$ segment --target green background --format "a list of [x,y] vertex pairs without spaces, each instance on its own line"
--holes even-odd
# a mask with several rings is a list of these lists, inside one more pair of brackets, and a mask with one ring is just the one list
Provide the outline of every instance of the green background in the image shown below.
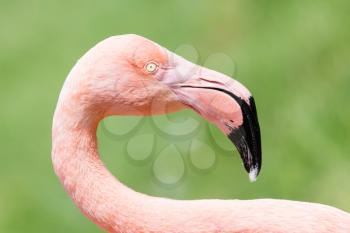
[[[0,0],[0,155],[0,232],[101,232],[80,213],[63,190],[52,170],[50,153],[51,145],[51,121],[58,95],[67,74],[78,58],[97,42],[111,35],[133,33],[145,36],[172,50],[183,44],[193,45],[199,55],[197,63],[204,64],[209,55],[222,52],[235,60],[235,76],[251,90],[257,103],[263,143],[263,169],[256,183],[249,182],[236,152],[222,150],[215,143],[213,135],[226,143],[224,138],[216,131],[212,135],[207,123],[189,111],[173,114],[168,121],[156,119],[163,128],[172,123],[180,124],[190,118],[199,123],[199,128],[185,137],[175,137],[164,134],[155,128],[151,118],[144,119],[134,128],[129,126],[139,119],[114,118],[100,127],[99,132],[102,158],[113,173],[123,182],[134,189],[144,193],[181,199],[214,198],[280,198],[324,203],[350,211],[350,105],[350,43],[349,16],[350,2],[346,0],[325,1],[321,0],[267,1],[240,0],[230,1],[61,1],[20,1]],[[199,140],[208,147],[199,148],[196,155],[210,151],[215,153],[215,165],[205,170],[197,169],[188,155],[192,140]],[[136,162],[129,158],[126,149],[131,139],[141,134],[149,135],[137,144],[140,151],[149,150],[150,142],[153,146],[152,153],[143,161]],[[184,176],[173,185],[163,185],[154,175],[155,168],[162,173],[184,171]],[[121,137],[116,137],[109,132],[114,130],[113,121],[123,129],[132,128],[131,132]],[[180,159],[170,156],[156,163],[161,153],[169,145],[177,149],[168,150]],[[225,72],[225,68],[217,64],[213,68]]]

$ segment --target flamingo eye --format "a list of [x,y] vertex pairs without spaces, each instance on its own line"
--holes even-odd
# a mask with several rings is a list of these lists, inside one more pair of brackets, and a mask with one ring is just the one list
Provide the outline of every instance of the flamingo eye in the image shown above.
[[157,64],[154,62],[150,62],[146,64],[145,68],[148,73],[154,73],[156,72],[158,68],[158,64]]

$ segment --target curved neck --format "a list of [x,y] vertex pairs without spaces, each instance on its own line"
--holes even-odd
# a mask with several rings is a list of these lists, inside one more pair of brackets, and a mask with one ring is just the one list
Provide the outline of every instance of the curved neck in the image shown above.
[[[202,232],[211,232],[210,229],[217,229],[219,224],[226,221],[223,217],[228,212],[232,213],[232,209],[227,209],[227,203],[211,201],[182,201],[148,196],[134,191],[130,189],[118,181],[106,168],[99,157],[97,146],[96,131],[98,124],[102,117],[91,118],[95,113],[85,113],[71,103],[68,105],[61,102],[56,109],[53,122],[53,141],[52,156],[54,169],[66,191],[80,210],[91,220],[102,228],[110,232],[188,232],[192,229],[206,229]],[[217,223],[208,222],[208,218]],[[188,219],[193,219],[189,223]],[[224,229],[224,226],[218,228]]]
[[[52,156],[54,169],[66,191],[71,197],[80,210],[91,220],[101,227],[111,232],[122,232],[130,226],[129,218],[119,218],[124,215],[128,208],[125,201],[136,193],[129,189],[112,176],[110,172],[105,167],[99,157],[97,149],[96,130],[101,117],[91,118],[91,115],[85,115],[75,106],[67,106],[62,104],[58,105],[54,116],[52,137],[53,141],[52,148]],[[116,220],[121,221],[116,225]]]
[[[290,222],[291,226],[297,227],[298,232],[322,232],[322,225],[315,227],[315,231],[310,231],[308,225],[319,223],[318,219],[308,221],[304,223],[303,219],[307,219],[308,213],[333,213],[326,216],[335,216],[334,223],[349,224],[349,215],[329,207],[287,201],[269,200],[254,200],[248,201],[228,200],[224,201],[215,200],[182,201],[148,196],[131,190],[118,181],[105,167],[99,157],[97,149],[96,130],[102,115],[95,112],[88,113],[80,110],[78,105],[68,105],[60,101],[55,113],[53,123],[53,141],[52,156],[54,169],[65,189],[79,209],[92,221],[109,232],[233,232],[293,232],[295,228],[287,229],[289,216],[295,222]],[[338,230],[333,232],[343,232]],[[337,229],[345,229],[341,227]]]

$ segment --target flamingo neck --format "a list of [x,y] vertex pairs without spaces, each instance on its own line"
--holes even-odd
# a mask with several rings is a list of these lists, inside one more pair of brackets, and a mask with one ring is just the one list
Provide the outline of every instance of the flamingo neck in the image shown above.
[[[233,205],[239,211],[239,206],[234,205],[235,201],[231,201],[231,206],[224,202],[208,201],[181,201],[149,196],[133,191],[118,181],[106,168],[100,159],[97,146],[96,129],[103,116],[92,112],[86,114],[80,110],[78,105],[75,106],[71,103],[59,101],[53,120],[53,141],[52,156],[54,169],[66,191],[85,216],[105,230],[115,233],[124,232],[189,232],[194,229],[203,229],[198,232],[215,232],[211,229],[223,229],[227,221],[227,216],[239,213],[233,210]],[[230,221],[229,225],[236,225]]]
[[[240,232],[294,232],[298,228],[298,232],[348,232],[350,225],[350,218],[349,214],[330,207],[315,204],[276,200],[253,200],[249,201],[227,200],[208,200],[184,201],[153,197],[133,191],[121,183],[108,171],[99,157],[97,146],[96,131],[99,122],[103,116],[94,112],[80,111],[78,106],[63,104],[61,100],[55,112],[53,123],[53,141],[52,156],[54,169],[65,189],[79,209],[91,220],[105,230],[112,233],[125,232]],[[303,221],[313,214],[318,216],[305,222]],[[324,228],[323,223],[328,224],[330,228]],[[287,221],[293,218],[293,222]],[[337,229],[332,231],[326,229]]]
[[97,147],[96,130],[101,117],[90,118],[95,114],[82,114],[76,106],[68,105],[58,104],[54,117],[53,126],[53,139],[52,156],[54,169],[65,189],[79,209],[91,220],[102,228],[111,232],[122,232],[130,226],[133,212],[132,210],[134,203],[129,203],[135,195],[138,195],[118,181],[106,168],[100,159]]

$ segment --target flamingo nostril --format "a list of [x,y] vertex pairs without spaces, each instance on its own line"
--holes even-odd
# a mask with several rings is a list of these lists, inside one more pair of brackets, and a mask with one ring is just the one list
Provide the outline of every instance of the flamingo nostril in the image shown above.
[[219,81],[213,80],[212,80],[200,77],[199,79],[206,82],[212,83],[216,84],[223,85],[225,84]]

